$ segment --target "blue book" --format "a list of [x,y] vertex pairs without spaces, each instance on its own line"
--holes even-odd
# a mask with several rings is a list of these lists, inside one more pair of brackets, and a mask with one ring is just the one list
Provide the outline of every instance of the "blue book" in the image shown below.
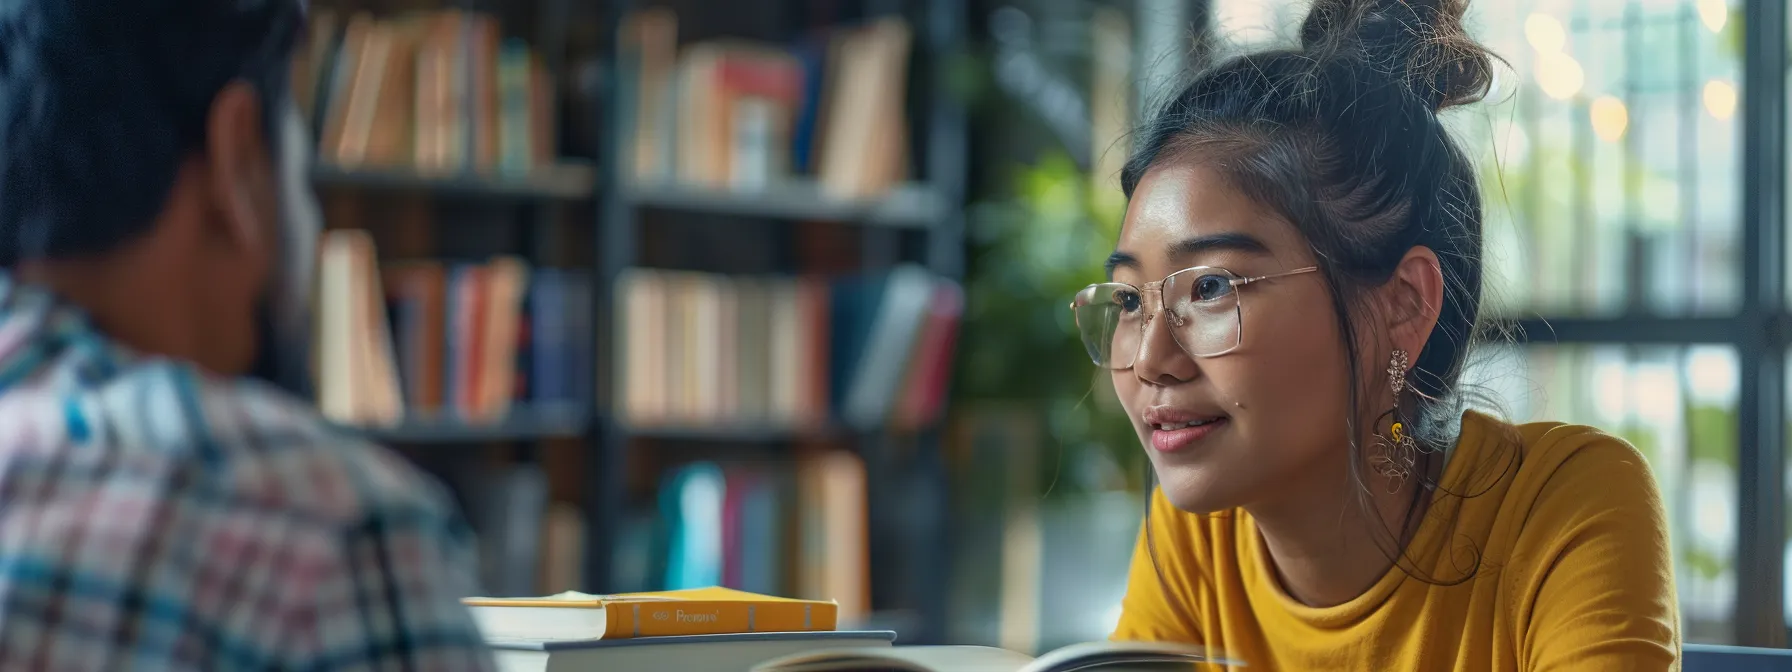
[[791,149],[792,154],[790,166],[794,174],[805,175],[814,173],[816,141],[825,79],[825,66],[827,54],[827,37],[823,36],[800,41],[793,50],[793,55],[800,61],[803,72],[803,88],[792,135]]
[[670,477],[661,493],[661,515],[670,528],[669,544],[664,589],[673,590],[722,585],[722,512],[725,482],[722,470],[715,463],[697,462],[681,468]]
[[1682,664],[1684,672],[1751,672],[1792,671],[1792,650],[1771,649],[1720,645],[1687,644],[1683,646]]
[[531,391],[530,402],[572,401],[566,379],[570,367],[565,350],[569,341],[562,272],[556,268],[537,269],[532,280],[528,300],[530,305],[531,369],[528,376]]

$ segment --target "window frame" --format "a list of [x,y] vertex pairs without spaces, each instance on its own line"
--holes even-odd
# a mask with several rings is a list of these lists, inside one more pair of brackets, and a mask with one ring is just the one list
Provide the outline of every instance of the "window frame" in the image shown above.
[[[1786,539],[1785,519],[1786,363],[1792,352],[1792,309],[1786,304],[1786,159],[1788,50],[1787,8],[1782,0],[1743,0],[1744,34],[1741,92],[1742,219],[1740,248],[1742,281],[1739,307],[1734,315],[1710,317],[1669,317],[1634,311],[1610,317],[1533,318],[1510,321],[1512,337],[1521,345],[1726,345],[1735,349],[1739,365],[1738,416],[1738,546],[1736,550],[1734,644],[1746,646],[1785,648],[1792,635],[1784,606]],[[1771,585],[1771,590],[1746,588]]]

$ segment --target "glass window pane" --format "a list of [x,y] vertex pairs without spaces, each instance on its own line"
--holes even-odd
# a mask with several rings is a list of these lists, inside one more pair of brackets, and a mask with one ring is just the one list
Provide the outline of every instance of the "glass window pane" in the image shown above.
[[1727,346],[1593,346],[1509,347],[1489,353],[1470,376],[1508,406],[1496,410],[1516,421],[1548,420],[1590,425],[1621,436],[1637,447],[1653,468],[1668,514],[1686,642],[1730,642],[1734,608],[1737,535],[1737,407],[1739,369],[1735,351]]
[[[1444,117],[1482,170],[1489,305],[1500,312],[1528,315],[1597,317],[1631,311],[1670,315],[1722,315],[1739,308],[1740,176],[1740,26],[1734,0],[1512,0],[1470,3],[1469,29],[1507,63],[1488,102]],[[1307,0],[1214,0],[1214,31],[1231,47],[1252,47],[1293,40]]]

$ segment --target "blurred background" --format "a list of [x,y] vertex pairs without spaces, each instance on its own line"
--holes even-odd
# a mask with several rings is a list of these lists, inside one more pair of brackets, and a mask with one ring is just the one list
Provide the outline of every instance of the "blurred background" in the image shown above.
[[[1307,0],[762,0],[608,3],[565,0],[318,0],[294,85],[319,141],[316,180],[328,219],[320,288],[319,403],[335,421],[363,428],[447,481],[479,533],[486,590],[503,595],[654,590],[710,585],[840,601],[844,625],[895,628],[905,643],[981,643],[1034,651],[1105,636],[1115,621],[1149,474],[1108,386],[1085,358],[1065,306],[1074,290],[1099,277],[1125,205],[1116,183],[1134,122],[1190,67],[1232,51],[1291,41]],[[1473,372],[1511,418],[1583,421],[1624,435],[1649,456],[1668,499],[1687,640],[1783,647],[1792,617],[1786,460],[1789,322],[1786,224],[1787,10],[1779,0],[1471,0],[1471,31],[1506,60],[1489,101],[1448,115],[1482,172],[1488,211],[1489,323],[1501,340],[1482,350]]]

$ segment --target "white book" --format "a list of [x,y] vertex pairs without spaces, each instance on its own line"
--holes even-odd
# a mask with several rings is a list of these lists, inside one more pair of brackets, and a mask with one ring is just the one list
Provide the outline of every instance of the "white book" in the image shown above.
[[859,672],[873,670],[880,672],[1102,672],[1189,671],[1197,662],[1241,668],[1243,663],[1212,656],[1202,647],[1174,643],[1104,641],[1078,644],[1054,650],[1036,658],[1005,649],[979,646],[925,646],[819,650],[793,654],[760,663],[750,668],[752,672]]
[[896,634],[888,631],[816,631],[812,632],[729,634],[630,638],[624,639],[569,641],[517,641],[489,638],[499,672],[545,672],[661,670],[684,672],[741,672],[753,666],[775,658],[836,648],[871,650],[890,647]]

